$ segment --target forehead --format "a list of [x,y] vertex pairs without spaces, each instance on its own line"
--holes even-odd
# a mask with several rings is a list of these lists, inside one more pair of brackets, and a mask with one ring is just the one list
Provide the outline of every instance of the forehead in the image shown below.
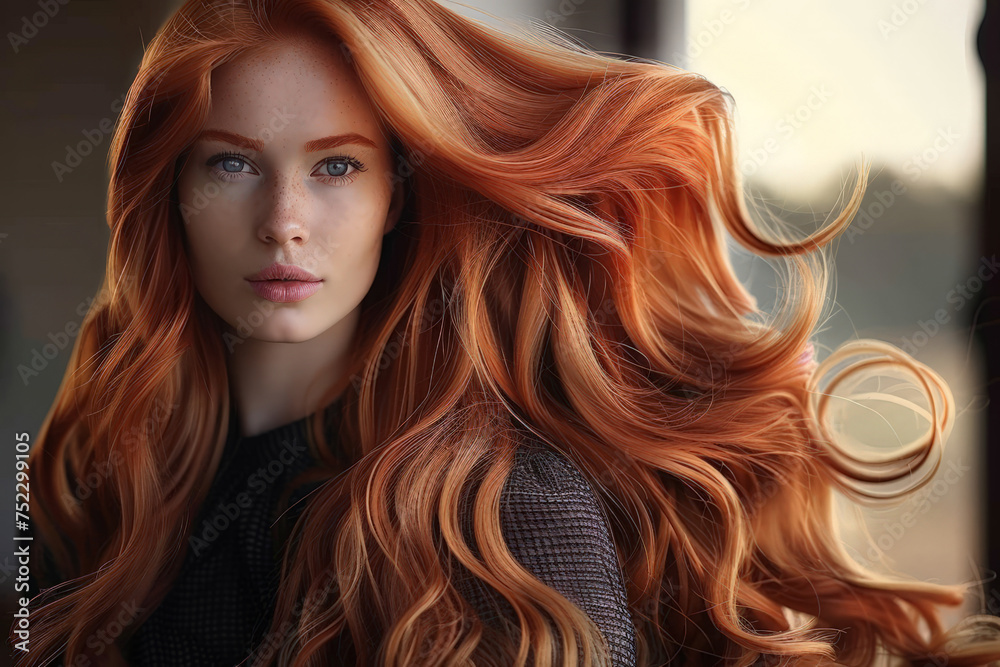
[[292,120],[288,127],[314,130],[323,125],[358,131],[378,132],[378,122],[366,92],[353,69],[343,58],[337,42],[332,40],[328,42],[311,37],[295,37],[264,45],[216,68],[211,75],[211,105],[208,123],[215,128],[223,123],[234,129],[239,126],[252,132],[254,127],[273,125],[273,116]]

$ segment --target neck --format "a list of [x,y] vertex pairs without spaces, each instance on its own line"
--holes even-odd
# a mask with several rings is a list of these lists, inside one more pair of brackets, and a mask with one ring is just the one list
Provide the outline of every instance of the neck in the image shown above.
[[231,397],[236,403],[241,437],[250,437],[305,417],[324,407],[323,398],[340,377],[347,364],[346,354],[358,322],[359,309],[355,309],[337,324],[312,339],[296,343],[264,341],[252,338],[245,339],[233,349],[227,360]]

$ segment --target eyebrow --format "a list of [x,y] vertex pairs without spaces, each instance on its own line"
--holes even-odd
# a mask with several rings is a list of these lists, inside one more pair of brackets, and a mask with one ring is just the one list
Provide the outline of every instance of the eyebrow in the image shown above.
[[[353,132],[329,136],[309,141],[304,146],[306,152],[314,152],[333,148],[347,144],[359,144],[368,146],[372,148],[377,148],[376,144],[365,136]],[[263,142],[235,133],[222,130],[208,129],[201,132],[196,139],[224,141],[259,153],[263,152]]]

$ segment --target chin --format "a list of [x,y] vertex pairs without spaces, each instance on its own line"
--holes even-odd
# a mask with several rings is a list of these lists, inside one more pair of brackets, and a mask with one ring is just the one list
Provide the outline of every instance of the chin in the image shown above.
[[272,337],[254,336],[253,339],[261,342],[280,343],[301,343],[310,340],[314,336],[276,336]]
[[264,342],[289,343],[298,343],[310,340],[322,333],[321,329],[314,326],[307,327],[299,326],[288,326],[286,327],[263,327],[251,333],[250,338]]
[[252,339],[258,341],[292,343],[310,340],[324,331],[324,324],[301,317],[301,313],[277,313],[266,305],[276,305],[265,302],[264,308],[252,308],[236,313],[227,313],[222,319],[230,326],[232,335],[244,340]]

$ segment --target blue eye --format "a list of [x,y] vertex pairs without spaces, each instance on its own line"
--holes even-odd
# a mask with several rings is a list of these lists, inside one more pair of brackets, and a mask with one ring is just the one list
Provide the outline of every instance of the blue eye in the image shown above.
[[[222,160],[222,164],[225,171],[233,173],[243,171],[244,161],[238,158],[227,158]],[[233,169],[230,169],[231,166],[238,167]]]
[[346,173],[330,173],[330,167],[335,165],[338,167],[343,167],[345,170],[351,167],[346,161],[333,160],[326,162],[326,164],[328,175],[335,176],[344,176]]
[[225,152],[214,156],[209,159],[207,163],[208,166],[222,165],[222,170],[214,172],[220,179],[232,181],[241,178],[238,174],[243,173],[257,174],[251,166],[249,172],[245,171],[245,168],[250,166],[244,157],[237,153],[231,152]]
[[[348,156],[338,156],[340,157],[327,158],[321,167],[321,174],[316,174],[322,178],[332,179],[335,184],[345,184],[352,181],[361,172],[365,171],[366,167],[355,158]],[[352,167],[354,171],[346,171]]]

